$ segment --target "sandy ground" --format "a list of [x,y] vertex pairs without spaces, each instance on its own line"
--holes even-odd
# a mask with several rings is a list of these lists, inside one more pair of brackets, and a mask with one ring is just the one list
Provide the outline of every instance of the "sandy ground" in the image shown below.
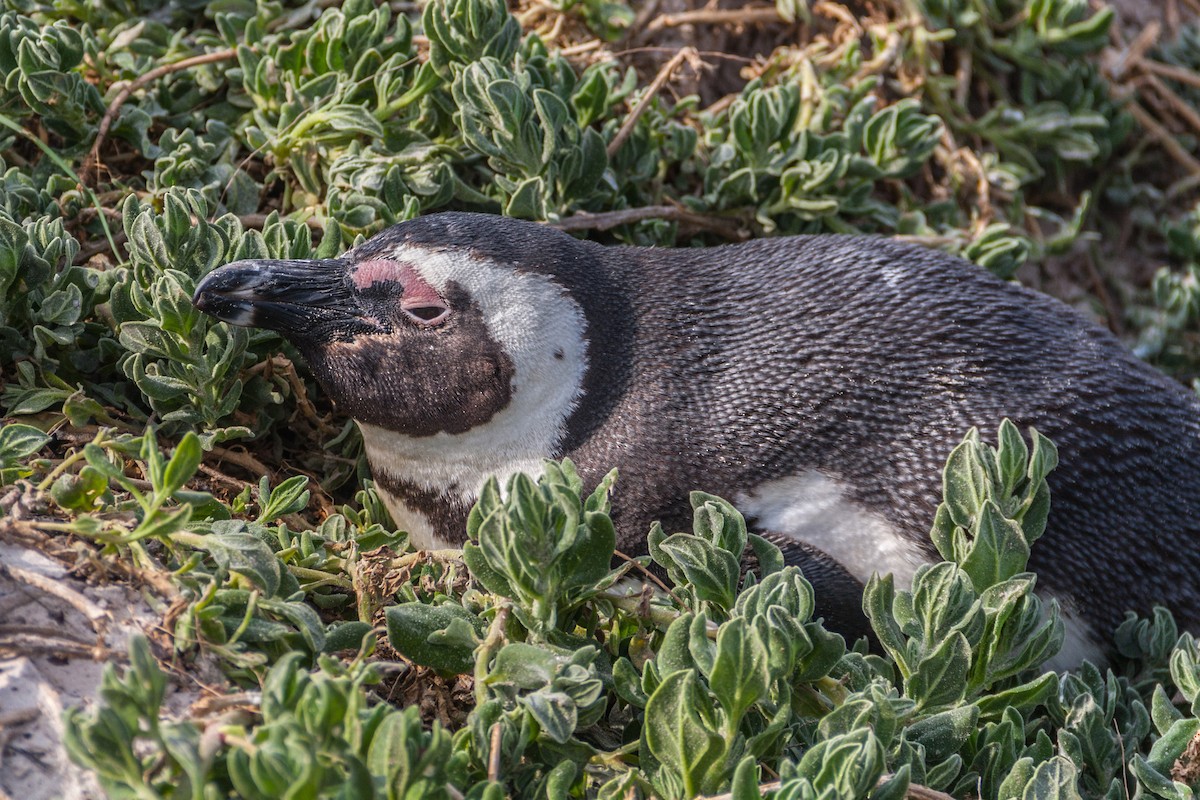
[[144,598],[124,585],[91,586],[70,576],[63,566],[40,553],[0,541],[0,797],[28,800],[100,798],[104,796],[92,775],[70,762],[62,745],[62,714],[65,706],[94,704],[104,664],[95,657],[125,659],[129,635],[160,620]]

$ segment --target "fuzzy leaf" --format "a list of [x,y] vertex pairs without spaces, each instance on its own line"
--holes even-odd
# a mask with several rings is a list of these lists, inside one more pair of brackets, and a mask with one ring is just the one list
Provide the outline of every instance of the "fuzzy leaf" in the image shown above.
[[454,623],[465,623],[474,634],[481,636],[485,628],[483,620],[456,604],[448,603],[438,606],[427,605],[419,602],[409,602],[387,608],[385,612],[389,641],[401,653],[415,662],[443,673],[462,674],[471,672],[474,667],[473,647],[460,643],[436,643],[432,640],[435,633],[448,631]]

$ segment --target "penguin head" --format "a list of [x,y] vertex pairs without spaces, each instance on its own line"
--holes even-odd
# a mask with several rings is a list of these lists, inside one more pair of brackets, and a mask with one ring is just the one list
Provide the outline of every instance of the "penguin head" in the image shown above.
[[357,421],[402,436],[460,435],[480,428],[502,428],[543,452],[560,438],[566,419],[578,401],[587,367],[587,325],[582,309],[553,266],[580,260],[550,256],[549,252],[587,248],[564,234],[536,225],[487,215],[437,214],[398,224],[333,260],[245,260],[217,268],[199,283],[193,301],[199,309],[229,323],[275,330],[297,347],[328,394]]

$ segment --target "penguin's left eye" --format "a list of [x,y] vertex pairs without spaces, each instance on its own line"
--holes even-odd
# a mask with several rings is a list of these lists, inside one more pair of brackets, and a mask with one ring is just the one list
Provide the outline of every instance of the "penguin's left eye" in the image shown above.
[[445,321],[449,314],[449,308],[439,305],[422,304],[409,307],[402,306],[403,313],[419,326],[428,327],[438,325]]

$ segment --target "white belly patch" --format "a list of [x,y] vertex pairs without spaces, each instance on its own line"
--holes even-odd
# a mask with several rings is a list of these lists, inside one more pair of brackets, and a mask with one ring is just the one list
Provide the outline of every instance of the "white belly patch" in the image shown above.
[[816,470],[804,473],[763,483],[750,492],[737,498],[736,506],[746,517],[755,520],[757,527],[801,541],[819,549],[841,564],[853,576],[864,584],[875,572],[894,575],[898,587],[908,588],[917,568],[930,560],[915,543],[896,531],[879,515],[864,509],[848,500],[843,485]]
[[[818,548],[840,563],[848,572],[864,584],[874,573],[894,575],[896,589],[909,590],[917,568],[931,561],[916,543],[896,531],[879,515],[862,508],[848,499],[843,485],[819,472],[811,471],[761,484],[754,490],[737,498],[736,507],[759,528],[796,539]],[[1084,658],[1103,665],[1104,657],[1091,628],[1067,598],[1060,598],[1065,635],[1062,650],[1045,664],[1047,669],[1058,670],[1076,667]]]

